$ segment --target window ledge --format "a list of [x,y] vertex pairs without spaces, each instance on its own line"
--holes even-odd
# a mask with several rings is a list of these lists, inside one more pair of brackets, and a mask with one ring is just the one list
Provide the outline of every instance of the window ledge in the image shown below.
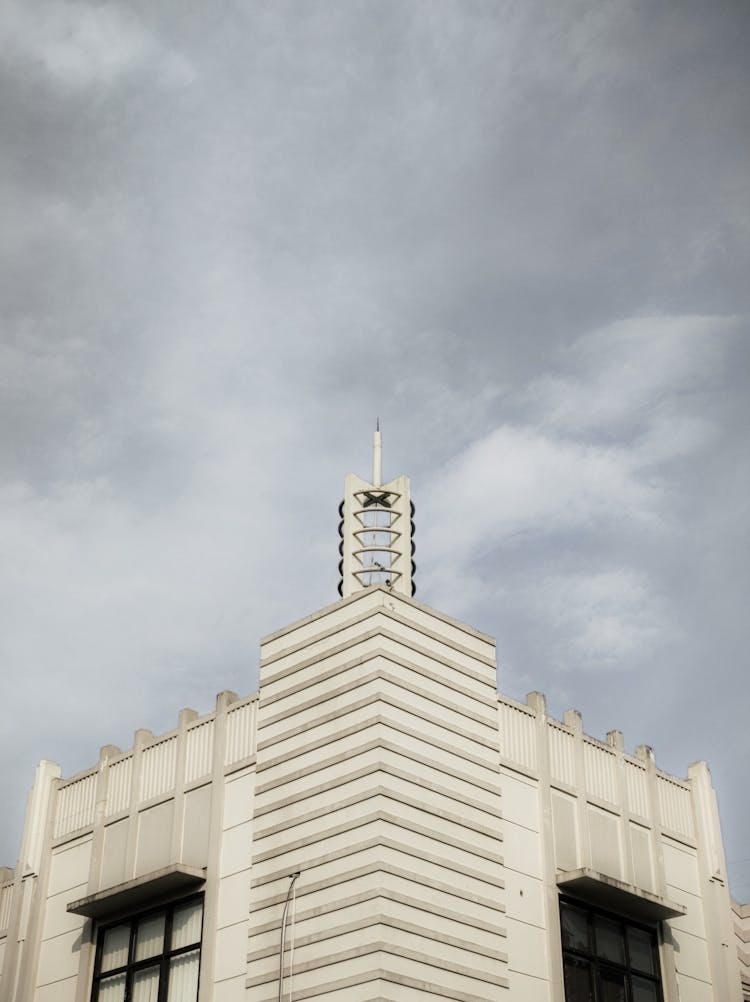
[[591,904],[601,906],[610,911],[647,921],[657,921],[684,916],[687,912],[686,907],[621,881],[588,868],[584,868],[564,873],[557,877],[558,888],[563,892],[572,894]]
[[196,888],[206,880],[205,868],[190,867],[182,864],[173,864],[71,902],[66,906],[69,913],[97,919],[128,909],[141,907],[155,898],[169,895]]

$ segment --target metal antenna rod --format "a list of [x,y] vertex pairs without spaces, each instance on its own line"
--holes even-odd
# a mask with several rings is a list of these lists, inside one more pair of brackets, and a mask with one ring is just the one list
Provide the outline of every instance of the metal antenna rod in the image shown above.
[[278,1002],[282,1002],[283,980],[283,966],[285,943],[286,921],[290,898],[296,881],[300,875],[300,870],[290,875],[290,883],[287,893],[282,915],[280,935],[279,974]]
[[290,949],[289,972],[288,976],[289,982],[289,988],[288,1001],[292,1002],[293,994],[294,960],[294,956],[296,929],[296,886],[294,886],[291,899],[291,942]]
[[382,447],[381,434],[379,428],[379,417],[376,422],[376,429],[374,434],[373,453],[373,486],[380,487],[382,483]]

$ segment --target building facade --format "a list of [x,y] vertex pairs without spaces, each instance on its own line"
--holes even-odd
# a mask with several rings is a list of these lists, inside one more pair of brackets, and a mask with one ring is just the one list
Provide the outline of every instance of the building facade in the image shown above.
[[619,731],[600,741],[585,735],[579,713],[552,720],[538,692],[522,703],[498,694],[494,640],[414,600],[413,508],[406,476],[381,484],[378,433],[372,482],[349,476],[340,512],[340,601],[262,640],[259,693],[246,697],[221,692],[210,715],[181,710],[175,730],[161,736],[138,730],[128,752],[106,745],[93,768],[65,780],[54,763],[41,762],[32,788],[18,865],[0,873],[0,999],[5,1002],[222,1002],[425,1000],[556,1002],[741,1002],[748,986],[748,909],[730,901],[716,800],[707,766],[698,762],[682,780],[660,771],[648,746],[626,755]]

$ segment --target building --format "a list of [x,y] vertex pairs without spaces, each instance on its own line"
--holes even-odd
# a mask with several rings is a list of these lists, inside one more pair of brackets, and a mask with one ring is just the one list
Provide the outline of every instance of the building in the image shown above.
[[717,807],[708,768],[698,762],[682,780],[660,771],[648,746],[626,755],[619,731],[601,741],[586,735],[575,710],[559,721],[548,716],[543,695],[531,693],[524,704],[497,693],[494,640],[414,599],[413,512],[406,476],[382,485],[378,432],[372,482],[349,476],[340,512],[340,601],[262,640],[259,693],[245,698],[223,691],[207,716],[182,709],[175,730],[160,736],[137,730],[132,750],[105,746],[93,768],[65,780],[54,763],[41,762],[33,785],[17,868],[3,871],[0,893],[0,999],[7,1002],[218,1002],[429,1000],[536,1002],[740,1002],[749,995],[748,909],[730,901]]

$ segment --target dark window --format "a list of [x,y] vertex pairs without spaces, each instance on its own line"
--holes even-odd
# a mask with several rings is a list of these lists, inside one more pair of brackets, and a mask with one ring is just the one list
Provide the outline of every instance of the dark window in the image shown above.
[[560,907],[565,995],[566,1002],[663,1002],[659,975],[657,936],[655,930],[569,900],[561,900]]
[[97,944],[92,1002],[193,1002],[197,999],[202,925],[202,897],[192,897],[100,928]]

